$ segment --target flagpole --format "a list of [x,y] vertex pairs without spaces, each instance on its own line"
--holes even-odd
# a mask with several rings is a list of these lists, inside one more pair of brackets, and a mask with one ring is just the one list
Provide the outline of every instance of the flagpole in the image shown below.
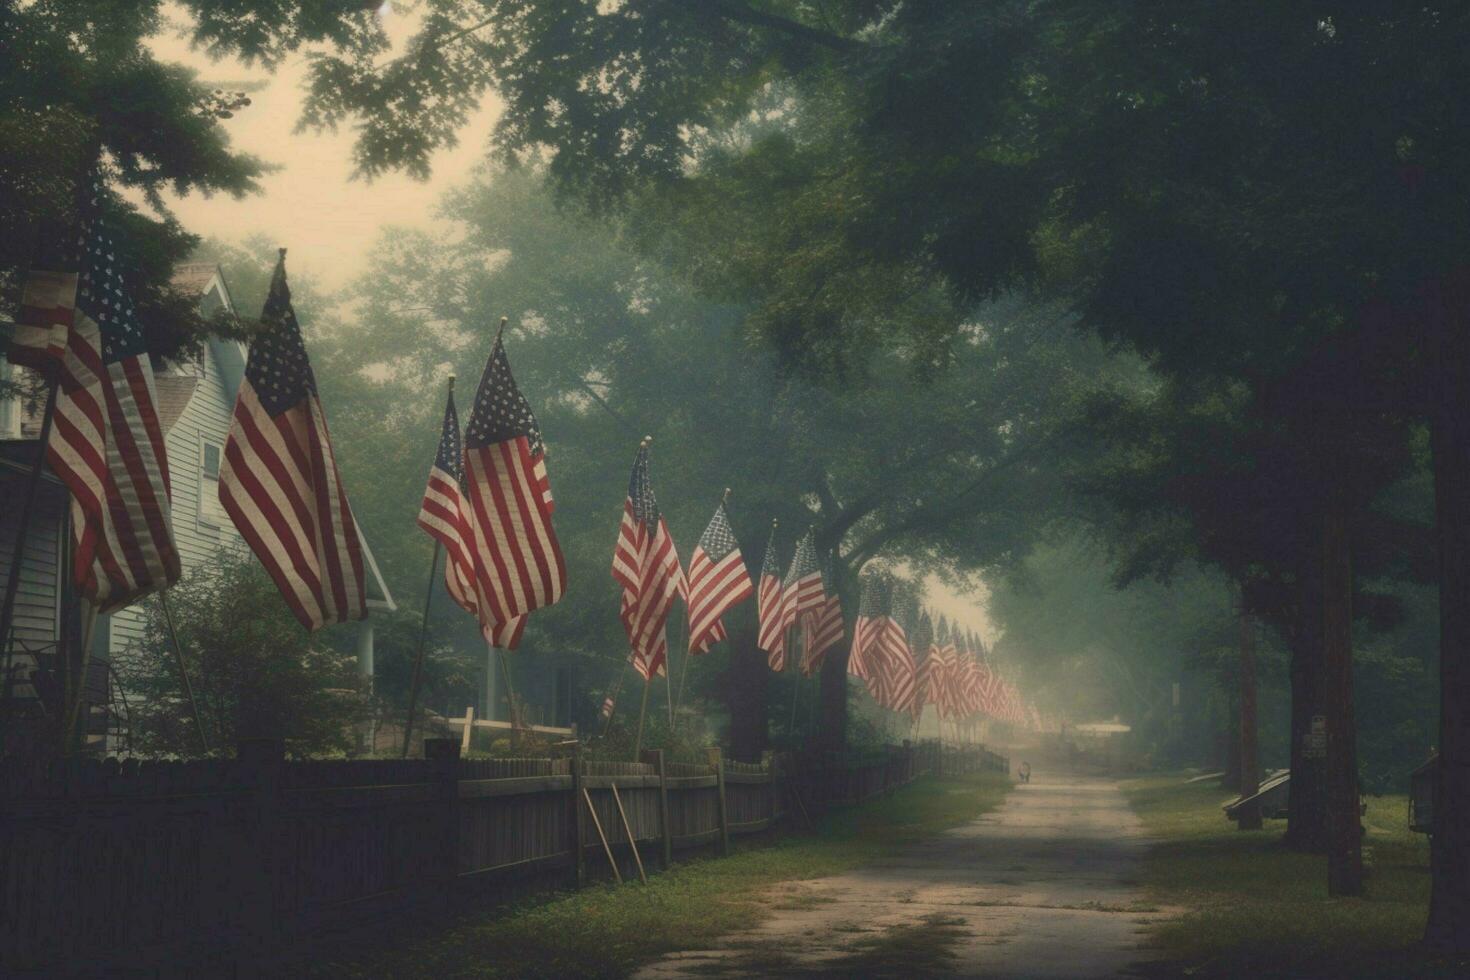
[[[80,646],[76,658],[78,670],[67,674],[66,707],[60,739],[61,754],[65,756],[71,753],[76,726],[85,692],[86,673],[90,663],[90,653],[98,612],[97,606],[82,596],[80,600],[85,606]],[[59,651],[59,655],[65,656],[65,651]]]
[[436,536],[431,557],[429,576],[424,599],[421,627],[414,661],[401,757],[407,759],[411,746],[413,724],[417,700],[421,689],[422,673],[425,660],[430,608],[439,557],[442,545]]
[[607,738],[616,710],[619,697],[626,675],[627,664],[625,661],[612,691],[612,704],[603,728],[602,737]]
[[[432,595],[436,578],[436,568],[442,544],[436,535],[431,558],[429,576],[424,599],[421,627],[413,668],[407,716],[405,723],[404,738],[401,757],[407,759],[411,744],[411,738],[417,699],[419,694],[426,651],[426,644]],[[454,374],[450,374],[447,380],[446,404],[452,397],[456,379]]]
[[645,686],[642,698],[637,733],[635,741],[635,750],[633,754],[633,761],[637,761],[641,752],[641,742],[646,714],[650,687],[653,679],[649,676],[645,681]]
[[210,748],[200,711],[185,663],[182,649],[172,615],[166,601],[165,591],[161,591],[157,594],[174,650],[182,687],[190,704],[199,738],[204,754],[209,754]]

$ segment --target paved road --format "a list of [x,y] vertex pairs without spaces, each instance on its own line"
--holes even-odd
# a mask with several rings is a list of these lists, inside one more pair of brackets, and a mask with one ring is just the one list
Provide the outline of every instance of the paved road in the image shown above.
[[1135,883],[1137,861],[1146,846],[1139,823],[1114,782],[1101,778],[1036,771],[1030,784],[1017,786],[997,811],[878,863],[831,878],[782,884],[770,895],[774,914],[757,929],[727,937],[715,949],[682,951],[646,968],[638,975],[646,980],[719,976],[950,976],[1040,978],[1108,977],[1122,974],[1147,955],[1139,949],[1141,926],[1162,913],[1147,906]]

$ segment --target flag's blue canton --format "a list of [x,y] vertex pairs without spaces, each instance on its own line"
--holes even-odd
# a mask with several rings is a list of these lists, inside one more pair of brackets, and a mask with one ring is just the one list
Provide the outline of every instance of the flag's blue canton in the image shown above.
[[718,507],[714,515],[699,541],[698,545],[712,561],[717,563],[738,546],[727,517],[723,504]]
[[761,578],[769,576],[780,580],[780,573],[779,562],[775,544],[775,529],[771,533],[763,559],[761,570]]
[[792,563],[785,580],[785,584],[790,584],[819,571],[814,540],[814,532],[810,531],[799,540]]
[[251,343],[245,375],[266,412],[274,418],[316,393],[314,376],[308,361],[299,324],[291,304],[290,292],[282,260],[276,269],[269,294],[262,314],[263,328]]
[[126,290],[115,239],[101,216],[101,183],[93,176],[90,199],[86,208],[87,225],[79,241],[82,257],[78,286],[77,309],[98,324],[100,345],[104,362],[111,363],[143,354],[147,349],[145,335]]
[[874,618],[889,615],[889,584],[883,575],[872,575],[867,578],[862,591],[859,608],[858,615],[865,618]]
[[639,449],[630,477],[628,492],[628,498],[632,503],[634,520],[653,526],[659,520],[660,514],[652,488],[648,469],[649,453],[647,445],[642,445]]
[[461,442],[457,413],[452,393],[448,397],[443,426],[435,466],[452,476],[456,482],[462,482],[463,476]]
[[910,633],[911,639],[911,645],[916,655],[921,658],[926,656],[934,638],[932,622],[927,612],[920,612],[916,624]]
[[544,446],[538,424],[530,406],[514,382],[503,343],[498,339],[483,373],[465,436],[466,445],[470,448],[478,448],[503,442],[521,436],[526,436],[531,455],[544,454]]

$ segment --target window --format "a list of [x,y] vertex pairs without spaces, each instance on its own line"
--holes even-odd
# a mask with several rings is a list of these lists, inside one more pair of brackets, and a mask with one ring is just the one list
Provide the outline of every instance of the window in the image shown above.
[[219,500],[219,480],[222,455],[222,445],[206,440],[202,441],[201,454],[201,468],[199,488],[199,522],[211,526],[222,526],[225,522],[225,514]]

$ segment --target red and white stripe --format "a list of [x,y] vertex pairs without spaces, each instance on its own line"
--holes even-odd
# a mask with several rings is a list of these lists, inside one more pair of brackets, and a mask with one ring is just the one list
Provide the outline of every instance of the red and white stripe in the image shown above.
[[367,614],[361,540],[340,479],[319,399],[311,394],[273,419],[264,408],[248,378],[241,383],[220,475],[220,500],[235,525],[274,580],[286,602],[303,626],[312,631],[326,624],[364,618]]
[[518,436],[505,441],[465,450],[465,495],[470,517],[477,586],[489,607],[482,619],[501,625],[559,600],[566,589],[566,569],[559,543],[551,524],[550,488],[546,485],[544,457],[538,453],[533,457],[526,436]]
[[667,656],[666,622],[675,597],[685,588],[681,566],[665,520],[660,516],[653,528],[635,518],[632,499],[627,499],[612,564],[612,577],[623,587],[620,615],[630,646],[633,666],[646,681],[663,671]]
[[750,597],[755,591],[739,548],[730,550],[718,563],[711,561],[702,547],[696,546],[689,564],[687,605],[690,623],[688,652],[692,655],[702,654],[727,636],[721,618],[727,611]]
[[823,606],[816,612],[803,618],[803,656],[801,668],[804,675],[810,676],[819,670],[828,651],[840,644],[845,635],[843,613],[838,595],[834,592],[824,596]]
[[76,307],[78,274],[37,271],[28,275],[9,359],[16,363],[57,373],[58,390],[51,434],[45,450],[47,461],[71,494],[74,587],[105,613],[178,581],[181,564],[172,533],[169,477],[163,431],[157,413],[153,372],[147,353],[104,364],[100,325]]
[[66,354],[69,337],[76,314],[76,301],[79,277],[76,272],[32,270],[27,275],[22,288],[22,296],[7,355],[12,364],[48,370],[59,364]]
[[758,584],[757,603],[759,623],[758,647],[767,652],[769,669],[781,673],[785,668],[785,644],[786,634],[783,625],[785,621],[784,606],[785,595],[779,578],[774,575],[762,573]]

